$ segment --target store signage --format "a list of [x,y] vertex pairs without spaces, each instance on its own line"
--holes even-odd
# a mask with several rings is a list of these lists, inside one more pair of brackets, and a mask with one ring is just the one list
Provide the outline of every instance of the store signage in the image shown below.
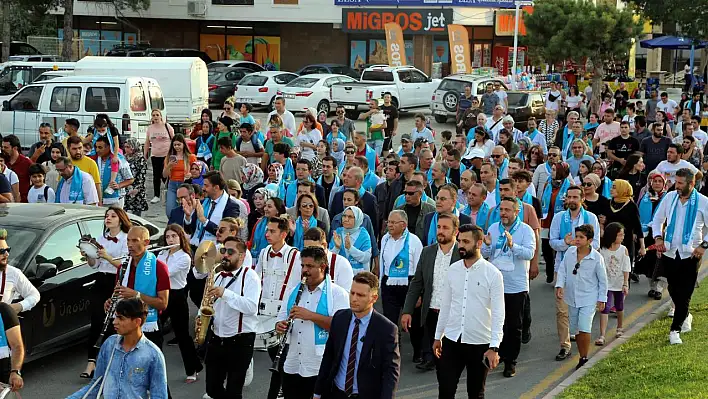
[[356,5],[359,6],[416,6],[420,7],[439,6],[478,7],[489,8],[515,8],[514,0],[335,0],[335,5],[346,6]]
[[397,23],[405,34],[426,34],[430,35],[447,33],[447,25],[452,22],[453,14],[451,9],[419,9],[415,10],[393,9],[373,9],[354,8],[350,9],[343,9],[342,16],[343,20],[341,29],[345,32],[359,33],[364,32],[384,32],[386,23]]
[[405,66],[406,64],[405,44],[403,39],[403,35],[401,26],[394,22],[385,23],[385,29],[387,48],[388,64],[392,66]]
[[[495,32],[496,36],[514,36],[516,20],[516,15],[514,10],[502,10],[496,11],[495,18]],[[522,7],[519,12],[520,18],[518,31],[520,36],[526,36],[526,29],[523,18],[524,12],[533,13],[533,7]]]
[[452,74],[465,74],[471,72],[471,57],[468,34],[467,30],[464,26],[458,25],[449,25],[448,29],[450,52],[450,56],[452,63]]

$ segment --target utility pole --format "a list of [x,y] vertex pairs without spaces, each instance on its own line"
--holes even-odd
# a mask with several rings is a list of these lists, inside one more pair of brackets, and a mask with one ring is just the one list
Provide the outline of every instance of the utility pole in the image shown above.
[[523,6],[533,6],[533,1],[515,1],[515,22],[513,51],[512,70],[512,89],[517,90],[516,73],[517,66],[518,48],[518,36],[520,16],[520,8]]
[[11,34],[10,17],[11,9],[10,0],[0,0],[2,3],[2,14],[3,18],[2,25],[2,54],[1,61],[5,63],[10,55]]

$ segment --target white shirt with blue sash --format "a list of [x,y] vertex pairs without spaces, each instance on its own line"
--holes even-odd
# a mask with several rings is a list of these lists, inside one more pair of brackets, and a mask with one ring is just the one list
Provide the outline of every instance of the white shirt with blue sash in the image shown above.
[[380,276],[389,276],[385,285],[408,285],[408,277],[391,277],[391,272],[390,268],[391,264],[403,249],[406,244],[406,236],[408,236],[408,243],[409,247],[408,258],[408,265],[402,265],[405,270],[406,266],[408,270],[408,276],[411,277],[415,275],[416,268],[422,252],[423,246],[419,238],[414,234],[410,233],[406,230],[403,235],[396,240],[388,232],[382,239],[382,247],[379,255],[380,259],[379,267],[380,269]]
[[520,220],[517,229],[511,228],[512,244],[510,248],[507,245],[507,241],[500,228],[500,222],[496,222],[490,226],[488,231],[491,237],[491,245],[482,244],[482,254],[503,273],[504,294],[512,294],[529,291],[529,276],[530,260],[534,257],[536,246],[535,234],[529,225]]
[[584,224],[589,224],[593,226],[594,232],[594,237],[591,245],[595,250],[599,249],[600,237],[600,229],[597,217],[591,211],[580,212],[576,218],[570,217],[570,210],[566,210],[562,212],[554,214],[550,229],[549,240],[550,245],[556,252],[555,265],[556,269],[560,264],[563,258],[565,251],[572,246],[567,245],[561,232],[563,230],[561,226],[567,215],[571,222],[571,228],[563,227],[575,238],[575,228]]
[[699,247],[702,241],[708,241],[708,234],[704,234],[704,228],[708,221],[708,198],[697,192],[697,206],[696,217],[693,226],[691,236],[687,244],[683,245],[682,238],[684,229],[684,225],[690,201],[683,203],[679,200],[677,191],[671,191],[665,195],[655,212],[651,225],[654,236],[660,235],[657,233],[663,231],[662,227],[665,221],[667,226],[672,223],[675,215],[675,221],[673,239],[665,241],[666,251],[663,255],[671,258],[675,258],[677,250],[681,259],[686,259],[692,256],[692,253],[695,248]]

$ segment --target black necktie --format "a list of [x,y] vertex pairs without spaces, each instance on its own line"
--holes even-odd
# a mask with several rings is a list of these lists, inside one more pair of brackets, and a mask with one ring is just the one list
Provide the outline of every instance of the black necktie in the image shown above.
[[359,331],[360,320],[356,317],[354,321],[355,322],[350,343],[349,356],[347,365],[345,387],[345,393],[348,395],[352,395],[353,391],[355,374],[356,374],[356,361],[357,347]]

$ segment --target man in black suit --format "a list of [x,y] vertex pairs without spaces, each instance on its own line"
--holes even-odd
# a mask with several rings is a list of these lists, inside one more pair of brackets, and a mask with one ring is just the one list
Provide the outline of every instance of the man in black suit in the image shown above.
[[[410,284],[403,309],[401,324],[404,331],[408,331],[415,319],[414,315],[416,308],[420,308],[421,315],[420,322],[424,329],[422,354],[423,361],[415,367],[426,371],[435,370],[438,360],[432,353],[432,347],[443,295],[441,288],[444,284],[444,278],[450,265],[460,259],[456,238],[460,223],[457,217],[450,213],[441,213],[438,218],[436,229],[436,243],[423,248],[415,274]],[[436,276],[442,276],[441,280],[435,282]]]
[[[432,224],[433,218],[438,219],[440,214],[447,213],[454,214],[456,208],[458,192],[457,187],[452,184],[445,184],[438,189],[438,193],[435,200],[436,208],[436,212],[426,214],[424,218],[424,225],[426,229],[423,237],[419,237],[425,246],[434,245],[437,241],[437,224]],[[458,225],[471,223],[471,218],[467,215],[461,213],[458,217],[459,221]]]
[[[188,183],[184,183],[179,186],[177,190],[177,200],[181,203],[183,199],[187,199],[191,202],[196,198],[194,189],[193,185]],[[176,224],[180,226],[184,227],[184,212],[183,207],[179,206],[174,208],[173,208],[169,216],[167,224]]]
[[[364,173],[360,167],[351,167],[343,176],[343,186],[346,188],[352,188],[356,190],[360,193],[361,210],[370,217],[373,225],[374,232],[380,231],[378,215],[378,208],[377,201],[373,194],[362,190],[362,186],[364,177]],[[334,194],[329,211],[330,216],[333,217],[344,211],[343,198],[344,189],[341,190]]]
[[354,276],[350,294],[350,309],[340,310],[332,318],[329,337],[327,341],[314,392],[314,399],[339,399],[350,398],[383,399],[394,398],[400,373],[400,356],[398,346],[398,333],[396,325],[374,310],[373,306],[378,298],[379,279],[372,273],[364,271]]

